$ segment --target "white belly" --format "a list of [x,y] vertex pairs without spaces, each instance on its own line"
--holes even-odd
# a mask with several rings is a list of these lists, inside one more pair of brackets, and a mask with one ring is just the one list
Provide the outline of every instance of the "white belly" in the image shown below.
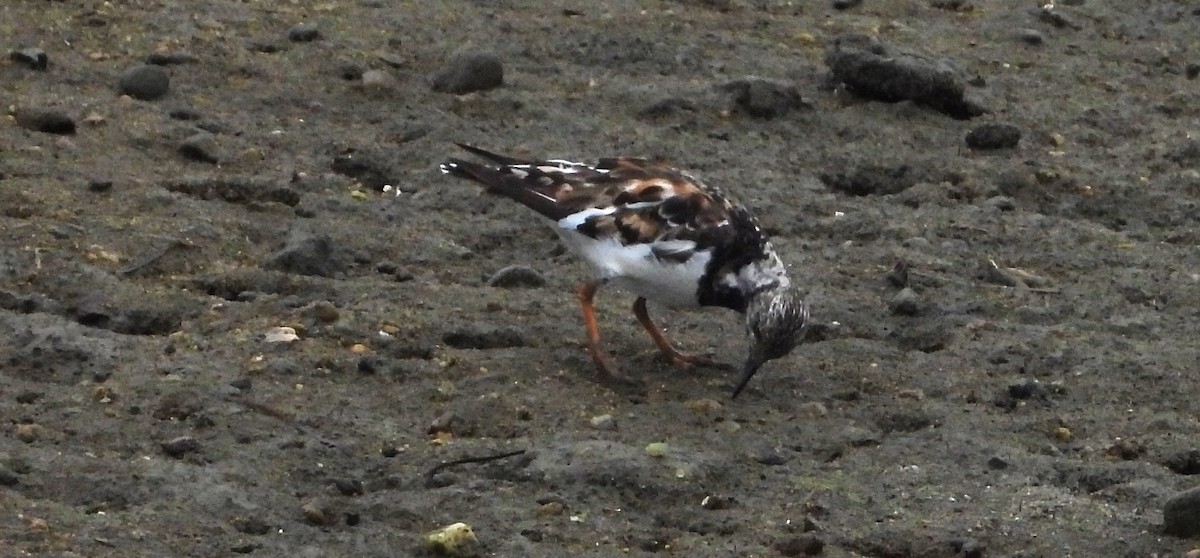
[[694,307],[699,305],[697,296],[699,281],[711,256],[706,252],[697,252],[685,262],[676,262],[661,260],[652,253],[649,245],[637,245],[625,246],[614,238],[594,239],[574,231],[556,227],[556,231],[571,250],[583,257],[595,270],[599,279],[630,291],[642,297],[671,307]]

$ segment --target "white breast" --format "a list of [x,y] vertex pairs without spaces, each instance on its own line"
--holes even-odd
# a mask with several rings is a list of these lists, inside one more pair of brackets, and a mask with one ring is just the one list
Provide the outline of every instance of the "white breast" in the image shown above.
[[[595,239],[572,230],[560,226],[555,229],[566,245],[586,260],[594,269],[600,279],[662,304],[675,307],[698,307],[698,280],[703,274],[712,254],[706,251],[697,252],[685,262],[662,261],[652,253],[651,244],[623,245],[615,238]],[[681,241],[666,241],[677,245]]]

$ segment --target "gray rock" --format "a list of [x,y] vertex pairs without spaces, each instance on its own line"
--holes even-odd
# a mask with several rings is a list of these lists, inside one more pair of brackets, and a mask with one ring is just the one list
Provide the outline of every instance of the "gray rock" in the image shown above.
[[964,98],[964,86],[957,74],[948,63],[915,54],[890,50],[876,39],[860,34],[847,34],[837,38],[826,53],[825,60],[835,80],[845,84],[850,91],[868,98],[886,102],[915,101],[957,119],[970,119],[987,111]]
[[189,137],[182,142],[178,149],[179,153],[185,157],[192,160],[212,164],[218,164],[221,158],[215,137],[213,134],[206,132],[200,132]]
[[48,56],[43,49],[35,47],[24,47],[10,52],[9,58],[13,61],[25,65],[34,70],[43,71],[47,69],[49,61]]
[[536,270],[527,266],[513,265],[501,269],[494,274],[488,279],[487,284],[492,287],[503,288],[535,288],[544,286],[547,283],[545,277]]
[[326,277],[332,277],[345,270],[346,264],[336,251],[332,238],[325,234],[318,234],[298,229],[291,231],[284,247],[268,256],[264,266],[270,269],[274,269],[296,274]]
[[978,126],[969,131],[965,138],[966,143],[970,148],[982,150],[1012,148],[1017,146],[1022,136],[1020,129],[1013,125],[1000,123],[989,123]]
[[23,128],[44,133],[65,135],[76,133],[76,124],[73,119],[61,111],[50,109],[20,109],[15,115],[15,122]]
[[155,65],[140,65],[129,69],[122,73],[118,82],[119,91],[136,99],[149,101],[161,98],[168,93],[170,84],[169,76],[165,70]]
[[798,90],[793,84],[759,78],[746,78],[721,85],[723,90],[733,94],[733,101],[736,109],[740,110],[751,116],[768,119],[783,116],[793,109],[806,106]]
[[457,56],[444,68],[433,77],[432,89],[437,92],[456,94],[464,94],[476,91],[491,89],[503,85],[503,67],[499,58],[490,54],[482,53],[471,53]]
[[893,298],[890,304],[890,309],[892,313],[898,315],[913,316],[919,313],[920,307],[919,299],[915,292],[910,287],[903,287]]
[[1044,35],[1038,31],[1033,29],[1022,29],[1017,32],[1016,36],[1017,40],[1032,46],[1039,46],[1045,43]]
[[393,89],[397,83],[396,79],[388,72],[381,70],[369,70],[361,74],[362,86],[366,89],[378,91],[385,91]]
[[200,450],[200,444],[195,438],[188,436],[180,436],[169,441],[162,443],[161,447],[164,452],[169,456],[177,458],[189,453]]
[[316,24],[310,23],[300,23],[289,30],[287,35],[289,40],[296,42],[310,42],[321,38],[321,34],[319,29]]
[[860,6],[863,0],[833,0],[831,4],[832,7],[837,10],[844,10],[854,8]]
[[1163,507],[1164,533],[1170,535],[1180,537],[1195,537],[1200,536],[1200,486],[1176,494],[1166,501]]

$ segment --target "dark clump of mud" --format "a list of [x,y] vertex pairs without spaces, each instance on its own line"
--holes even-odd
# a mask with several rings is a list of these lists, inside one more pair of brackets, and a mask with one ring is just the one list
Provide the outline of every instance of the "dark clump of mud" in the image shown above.
[[[3,556],[400,556],[424,553],[427,532],[463,521],[478,537],[461,554],[507,556],[1179,556],[1196,546],[1200,460],[1200,250],[1200,93],[1195,35],[1200,13],[1189,1],[1017,3],[1002,0],[858,2],[688,1],[590,3],[327,1],[92,2],[16,0],[0,6],[6,124],[0,127],[0,545]],[[718,370],[679,371],[659,361],[620,291],[602,290],[600,320],[608,348],[639,387],[602,383],[581,347],[583,331],[572,289],[586,272],[529,211],[436,172],[458,141],[513,154],[581,159],[626,155],[665,158],[728,190],[756,213],[811,303],[816,324],[806,345],[765,367],[737,400],[727,397],[735,377]],[[747,348],[739,315],[721,310],[673,313],[654,308],[679,346],[738,363]]]

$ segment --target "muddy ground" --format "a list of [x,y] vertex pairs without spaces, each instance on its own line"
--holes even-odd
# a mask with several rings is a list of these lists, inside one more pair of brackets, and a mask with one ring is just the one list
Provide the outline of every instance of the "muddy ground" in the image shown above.
[[[0,46],[19,53],[0,64],[6,119],[0,130],[0,544],[4,556],[401,556],[421,553],[425,532],[461,520],[478,535],[466,554],[533,557],[590,556],[1179,556],[1200,543],[1164,533],[1164,503],[1196,485],[1200,466],[1200,265],[1197,199],[1200,195],[1200,10],[1188,1],[1064,1],[1051,8],[1008,0],[818,2],[732,1],[481,2],[153,0],[9,0],[0,5]],[[604,339],[638,386],[601,383],[581,347],[582,327],[572,290],[586,271],[528,211],[435,171],[457,140],[520,155],[589,159],[616,154],[664,157],[727,189],[758,213],[820,322],[806,345],[764,369],[740,398],[730,400],[731,372],[676,370],[659,361],[629,310],[629,294],[605,290],[599,299]],[[825,54],[851,32],[952,73],[978,117],[927,102],[880,102],[833,79]],[[739,315],[723,310],[655,311],[679,345],[737,363],[747,348]],[[521,451],[488,463],[438,464]]]

